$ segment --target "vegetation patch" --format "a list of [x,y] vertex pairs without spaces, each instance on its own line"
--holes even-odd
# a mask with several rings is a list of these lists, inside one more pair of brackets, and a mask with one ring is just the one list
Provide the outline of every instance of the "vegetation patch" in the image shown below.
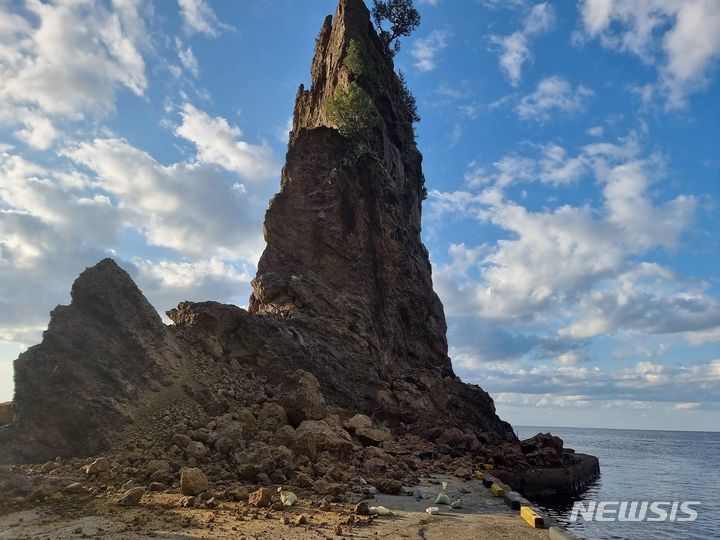
[[353,80],[346,88],[337,88],[334,95],[326,104],[326,113],[329,119],[344,137],[357,140],[368,140],[372,133],[372,129],[379,125],[380,119],[372,99],[368,93]]
[[351,39],[346,51],[343,61],[343,65],[349,70],[354,79],[358,79],[366,71],[366,57],[357,40]]

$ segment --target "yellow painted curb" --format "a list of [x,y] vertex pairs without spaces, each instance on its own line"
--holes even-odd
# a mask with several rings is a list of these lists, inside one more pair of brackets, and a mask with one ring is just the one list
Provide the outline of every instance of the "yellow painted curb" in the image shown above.
[[544,522],[543,518],[529,507],[525,506],[521,506],[520,515],[531,527],[536,528],[544,528]]
[[503,497],[504,493],[504,489],[496,483],[493,483],[490,488],[492,493],[495,497]]

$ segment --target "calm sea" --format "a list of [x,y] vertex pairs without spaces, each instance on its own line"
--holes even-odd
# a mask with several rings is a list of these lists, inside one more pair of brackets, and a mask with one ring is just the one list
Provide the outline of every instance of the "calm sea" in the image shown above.
[[573,503],[558,507],[542,509],[579,536],[588,540],[605,539],[647,540],[654,539],[720,539],[720,432],[685,432],[515,426],[518,435],[522,440],[539,432],[550,432],[562,438],[566,446],[580,452],[599,456],[602,476],[577,500],[586,502],[593,501],[700,501],[701,505],[692,507],[699,513],[695,522],[584,522],[581,517],[573,524],[568,521]]

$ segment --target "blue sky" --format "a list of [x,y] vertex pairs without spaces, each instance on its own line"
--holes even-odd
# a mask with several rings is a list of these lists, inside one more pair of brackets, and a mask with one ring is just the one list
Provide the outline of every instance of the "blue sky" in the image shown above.
[[[417,128],[430,195],[424,206],[423,236],[432,256],[435,287],[447,309],[451,354],[457,374],[490,390],[501,416],[516,424],[720,430],[720,258],[718,210],[720,195],[719,101],[720,5],[713,0],[585,0],[578,3],[482,0],[428,0],[416,2],[424,22],[404,41],[396,62],[416,96],[422,118]],[[161,312],[184,300],[213,299],[245,305],[262,244],[261,225],[268,200],[277,189],[297,85],[308,82],[313,43],[325,15],[335,10],[335,0],[165,1],[45,2],[12,0],[0,3],[0,271],[0,401],[12,398],[12,359],[39,339],[54,305],[68,302],[70,285],[80,271],[105,256],[115,256]]]

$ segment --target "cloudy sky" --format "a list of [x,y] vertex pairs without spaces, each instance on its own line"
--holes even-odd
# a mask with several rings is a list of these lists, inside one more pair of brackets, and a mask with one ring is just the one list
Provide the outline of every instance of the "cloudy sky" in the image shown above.
[[[430,195],[424,207],[424,239],[431,252],[435,286],[444,303],[450,326],[449,339],[456,372],[492,392],[501,415],[516,424],[720,430],[720,258],[718,206],[720,199],[720,3],[714,0],[595,0],[540,2],[519,0],[418,0],[424,22],[395,59],[417,97],[422,118],[418,131]],[[182,300],[213,299],[245,305],[257,259],[262,251],[261,223],[268,199],[277,190],[297,84],[307,83],[314,40],[325,15],[334,11],[335,0],[162,1],[122,0],[0,0],[0,402],[12,396],[12,359],[39,340],[54,305],[68,302],[70,285],[80,271],[109,254],[123,264],[161,313]]]

